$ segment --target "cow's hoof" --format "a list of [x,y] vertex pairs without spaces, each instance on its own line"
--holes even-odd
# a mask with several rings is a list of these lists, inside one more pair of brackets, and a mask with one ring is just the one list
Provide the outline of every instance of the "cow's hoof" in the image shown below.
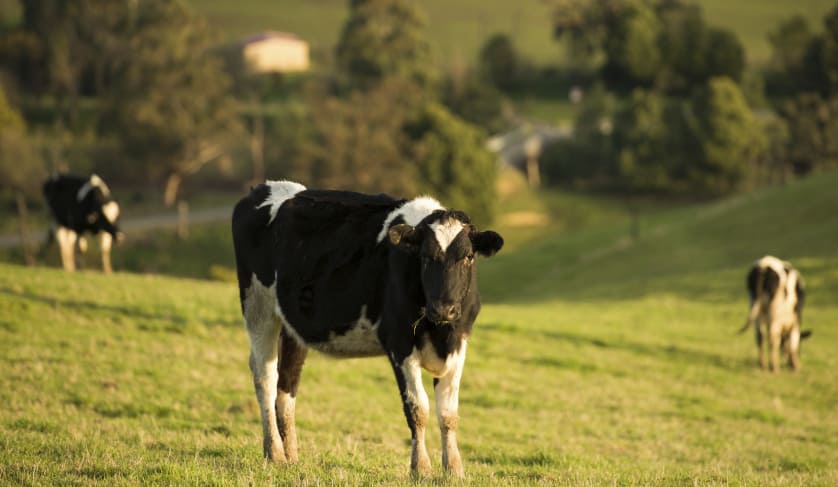
[[411,476],[414,478],[428,478],[432,476],[432,469],[430,464],[430,460],[427,458],[419,461],[416,465],[411,466]]

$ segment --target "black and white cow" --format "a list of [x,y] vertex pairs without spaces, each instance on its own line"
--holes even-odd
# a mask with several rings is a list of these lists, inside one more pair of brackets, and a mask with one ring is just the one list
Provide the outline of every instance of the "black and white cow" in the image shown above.
[[805,299],[805,292],[800,273],[787,262],[772,256],[765,256],[755,262],[747,275],[746,283],[750,298],[750,308],[747,320],[740,332],[746,331],[749,326],[754,326],[760,367],[766,368],[765,351],[763,345],[766,337],[770,351],[770,369],[775,372],[779,369],[780,351],[782,347],[787,355],[789,365],[796,371],[800,366],[800,341],[810,335],[812,331],[801,331],[802,319],[802,310]]
[[102,179],[94,174],[88,178],[58,173],[51,175],[43,186],[43,193],[55,227],[53,231],[60,248],[62,264],[66,271],[75,271],[75,250],[77,243],[83,252],[87,248],[84,234],[88,232],[94,235],[99,235],[103,269],[107,273],[112,272],[110,252],[114,239],[121,240],[122,236],[118,226],[119,206],[112,198],[109,189]]
[[421,368],[433,374],[437,417],[441,431],[443,468],[460,477],[463,469],[456,439],[459,386],[465,359],[467,341],[480,308],[476,277],[475,255],[491,256],[500,250],[504,240],[494,231],[478,231],[465,213],[443,208],[437,200],[425,196],[407,201],[343,191],[309,190],[295,182],[281,181],[259,185],[237,204],[231,219],[242,310],[251,343],[250,365],[262,417],[264,457],[276,462],[296,462],[298,457],[294,417],[296,393],[308,347],[339,358],[387,355],[395,374],[412,437],[411,472],[429,475],[430,463],[424,440],[430,404],[422,383]]

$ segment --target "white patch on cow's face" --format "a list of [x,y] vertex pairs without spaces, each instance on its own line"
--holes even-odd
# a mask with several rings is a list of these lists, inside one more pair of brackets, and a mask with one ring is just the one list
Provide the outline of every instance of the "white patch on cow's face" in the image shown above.
[[116,222],[119,216],[120,211],[118,205],[115,201],[111,201],[102,206],[102,212],[109,222],[112,224]]
[[282,180],[284,181],[266,181],[266,185],[270,188],[270,193],[264,202],[257,206],[257,209],[266,206],[270,206],[270,217],[269,224],[274,220],[282,204],[299,192],[306,190],[305,186],[295,182]]
[[105,197],[110,197],[110,192],[108,186],[104,182],[97,174],[92,174],[90,178],[79,190],[77,194],[77,201],[82,201],[87,195],[94,187],[99,188],[102,193]]
[[450,219],[443,222],[435,222],[430,225],[430,227],[433,232],[442,251],[445,252],[450,245],[463,229],[464,225],[459,221],[455,219]]
[[409,201],[391,212],[384,221],[382,228],[377,237],[377,242],[383,241],[394,220],[400,216],[402,217],[405,223],[414,227],[420,223],[423,219],[435,211],[445,209],[435,198],[427,197],[419,197]]

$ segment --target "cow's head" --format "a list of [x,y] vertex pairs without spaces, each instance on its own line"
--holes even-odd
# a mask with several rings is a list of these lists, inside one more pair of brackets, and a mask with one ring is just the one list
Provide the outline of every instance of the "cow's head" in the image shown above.
[[503,238],[494,231],[478,231],[465,213],[452,210],[437,210],[427,217],[416,227],[406,224],[394,225],[388,232],[390,242],[402,251],[418,256],[420,261],[421,279],[426,302],[425,315],[429,320],[438,323],[454,322],[460,318],[464,301],[470,292],[476,292],[476,281],[475,258],[477,254],[489,257],[499,251],[503,245]]

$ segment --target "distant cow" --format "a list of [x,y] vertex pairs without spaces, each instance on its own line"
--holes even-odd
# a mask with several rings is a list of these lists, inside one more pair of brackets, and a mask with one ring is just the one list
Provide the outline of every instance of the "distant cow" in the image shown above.
[[94,174],[88,178],[63,174],[52,174],[43,186],[43,194],[55,225],[54,234],[60,249],[62,264],[66,271],[75,271],[75,250],[77,242],[83,251],[87,247],[83,235],[88,232],[94,235],[99,235],[103,269],[107,273],[112,272],[110,252],[114,239],[121,239],[122,235],[118,226],[119,206],[112,198],[109,189],[102,179]]
[[771,256],[766,256],[755,262],[747,276],[747,287],[750,297],[750,312],[741,333],[753,325],[755,330],[760,366],[766,368],[766,361],[763,342],[766,337],[770,351],[770,369],[775,372],[779,369],[780,349],[783,348],[788,357],[789,365],[795,370],[800,367],[800,341],[810,335],[810,331],[801,332],[802,318],[802,310],[805,299],[804,286],[799,272],[787,262]]
[[298,457],[294,420],[295,402],[300,375],[308,347],[336,357],[387,356],[395,374],[412,439],[411,472],[428,475],[431,467],[424,440],[429,413],[429,400],[422,383],[421,368],[433,374],[437,417],[441,431],[443,468],[460,477],[463,469],[456,439],[459,386],[465,359],[467,341],[480,308],[477,285],[475,253],[490,257],[501,249],[504,240],[494,231],[478,231],[465,213],[444,208],[435,199],[424,197],[407,201],[343,191],[309,190],[297,183],[282,181],[259,185],[237,204],[231,219],[242,311],[251,343],[250,365],[262,416],[264,457],[276,462],[296,462]]

